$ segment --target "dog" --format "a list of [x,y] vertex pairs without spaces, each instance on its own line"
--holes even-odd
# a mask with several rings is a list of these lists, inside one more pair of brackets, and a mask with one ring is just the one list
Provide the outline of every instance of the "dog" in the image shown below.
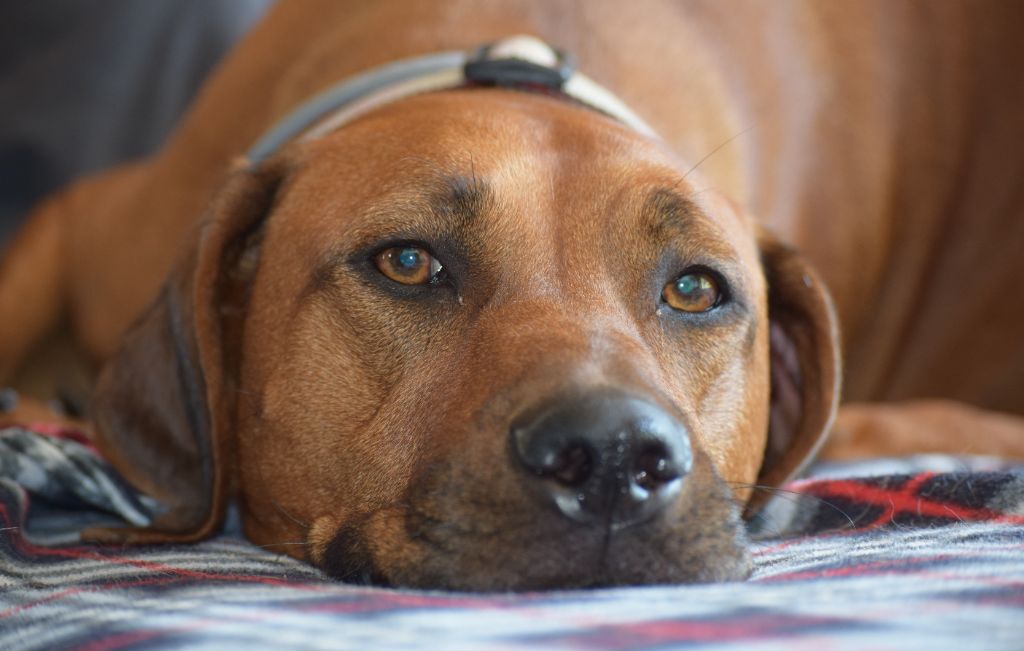
[[[1011,249],[1024,239],[1020,110],[1024,87],[1009,62],[1024,62],[1012,25],[1021,24],[1022,8],[1012,4],[651,2],[627,12],[612,2],[280,2],[216,72],[163,150],[153,158],[80,181],[40,205],[8,250],[0,268],[0,307],[20,317],[0,324],[0,369],[9,379],[61,319],[99,374],[88,411],[97,446],[132,484],[167,507],[149,528],[88,530],[87,540],[114,543],[190,542],[214,534],[235,502],[250,541],[312,562],[343,581],[472,591],[740,580],[750,572],[743,527],[774,487],[799,471],[833,431],[833,457],[935,450],[1020,455],[1024,446],[1024,304],[1017,298],[1024,265]],[[471,84],[385,102],[314,138],[293,138],[258,162],[242,154],[312,95],[363,72],[430,53],[464,50],[527,33],[576,55],[576,65],[644,119],[657,135],[549,89]],[[842,378],[849,403],[833,426]]]

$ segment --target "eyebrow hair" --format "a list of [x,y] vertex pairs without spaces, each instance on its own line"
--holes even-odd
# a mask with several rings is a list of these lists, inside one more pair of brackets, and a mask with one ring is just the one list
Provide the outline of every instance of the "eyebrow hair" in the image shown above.
[[677,232],[690,230],[701,211],[693,202],[669,188],[659,187],[650,192],[644,203],[645,212],[649,213],[652,218],[652,228],[658,235],[667,228]]
[[[444,173],[437,175],[426,191],[425,197],[421,194],[419,200],[407,200],[403,202],[404,208],[422,214],[425,209],[436,224],[437,230],[451,234],[465,234],[479,215],[488,210],[494,203],[493,192],[488,184],[472,172],[468,175]],[[351,259],[352,251],[330,255],[316,267],[303,292],[303,296],[310,296],[331,287],[334,282],[336,272]],[[396,206],[385,207],[382,214],[391,216],[389,220],[395,223],[406,222],[405,218],[395,216],[402,213]]]
[[[723,233],[712,225],[713,220],[691,199],[669,188],[662,187],[655,189],[649,193],[644,203],[644,211],[649,222],[652,235],[661,238],[675,238],[681,236],[691,239],[696,236],[701,238],[707,245],[727,245]],[[716,252],[723,255],[728,252],[724,249],[713,248]]]
[[679,250],[687,252],[693,261],[715,261],[719,264],[737,265],[737,251],[722,231],[714,225],[713,219],[698,206],[695,202],[671,188],[662,186],[650,191],[643,203],[643,212],[649,235],[655,243],[662,245],[667,242],[675,242]]
[[439,190],[433,193],[429,200],[429,206],[435,217],[444,223],[447,228],[456,231],[464,230],[484,212],[490,207],[493,201],[493,195],[489,186],[472,172],[470,175],[448,175],[442,178]]

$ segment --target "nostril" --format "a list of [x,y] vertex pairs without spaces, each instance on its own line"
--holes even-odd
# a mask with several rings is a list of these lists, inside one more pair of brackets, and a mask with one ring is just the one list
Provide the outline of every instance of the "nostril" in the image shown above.
[[648,491],[656,491],[662,486],[680,477],[680,469],[672,462],[670,453],[664,445],[648,445],[636,455],[633,471],[634,481],[640,487]]
[[511,451],[516,462],[535,479],[528,485],[546,500],[551,500],[562,514],[576,521],[588,523],[602,522],[622,526],[644,521],[666,510],[681,492],[693,461],[688,432],[684,423],[652,402],[614,390],[596,390],[578,395],[560,396],[540,404],[516,418],[510,428]]
[[556,461],[550,471],[550,477],[559,483],[568,486],[578,486],[584,483],[591,476],[593,468],[593,460],[590,452],[585,445],[577,444],[568,447],[557,456]]

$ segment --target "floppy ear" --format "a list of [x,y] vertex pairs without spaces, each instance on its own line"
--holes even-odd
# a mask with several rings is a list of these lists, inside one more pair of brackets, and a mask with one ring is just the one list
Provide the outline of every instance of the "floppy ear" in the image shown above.
[[[772,234],[762,231],[758,237],[768,290],[771,381],[768,440],[758,482],[761,486],[777,486],[798,473],[824,442],[838,406],[840,387],[840,365],[837,321],[831,299],[819,277],[797,252],[779,242]],[[768,496],[764,491],[757,491],[747,505],[748,516],[760,507]]]
[[93,409],[96,446],[131,484],[167,507],[148,528],[93,528],[82,532],[84,541],[141,543],[194,541],[213,533],[223,520],[230,486],[229,468],[233,436],[237,350],[250,279],[255,271],[263,222],[281,178],[281,163],[271,164],[256,171],[235,172],[213,203],[187,252],[173,270],[157,299],[126,334],[119,352],[107,363],[98,380]]

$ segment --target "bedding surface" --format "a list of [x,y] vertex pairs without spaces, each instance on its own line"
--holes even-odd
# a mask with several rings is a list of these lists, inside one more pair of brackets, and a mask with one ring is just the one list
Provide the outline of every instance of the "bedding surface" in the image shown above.
[[920,457],[816,468],[812,477],[785,487],[751,525],[755,571],[748,582],[697,586],[660,586],[563,592],[482,595],[368,588],[336,583],[303,563],[265,551],[244,541],[231,521],[218,538],[196,545],[131,548],[89,546],[76,542],[77,531],[93,522],[144,524],[160,506],[134,493],[95,453],[81,435],[42,426],[0,428],[0,650],[87,649],[92,651],[141,648],[252,649],[744,649],[1024,649],[1024,468],[985,458]]

